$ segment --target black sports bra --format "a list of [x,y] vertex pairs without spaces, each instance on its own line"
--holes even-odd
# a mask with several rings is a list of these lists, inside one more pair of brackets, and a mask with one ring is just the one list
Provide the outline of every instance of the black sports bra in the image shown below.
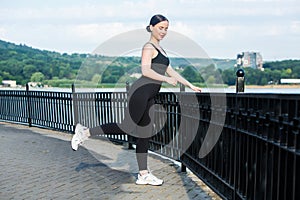
[[163,54],[161,52],[155,45],[149,42],[149,44],[151,44],[158,52],[157,56],[156,57],[152,59],[151,69],[152,69],[156,72],[162,75],[164,75],[170,62],[169,63],[169,58],[167,57]]

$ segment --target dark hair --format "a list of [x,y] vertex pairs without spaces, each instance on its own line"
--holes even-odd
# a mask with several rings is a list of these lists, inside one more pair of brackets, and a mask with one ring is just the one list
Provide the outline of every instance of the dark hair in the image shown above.
[[156,15],[154,15],[151,19],[149,24],[146,28],[147,31],[150,32],[151,32],[150,27],[150,25],[154,26],[159,23],[163,21],[168,21],[168,20],[165,16],[158,14]]

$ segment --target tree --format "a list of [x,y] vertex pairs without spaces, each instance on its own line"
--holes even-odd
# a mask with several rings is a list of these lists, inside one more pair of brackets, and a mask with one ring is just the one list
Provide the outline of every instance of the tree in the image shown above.
[[4,71],[3,73],[2,71],[2,74],[3,79],[7,80],[5,79],[9,80],[13,80],[14,79],[12,75],[8,72]]
[[265,68],[265,72],[268,74],[269,74],[269,80],[267,81],[272,81],[274,83],[278,83],[280,81],[281,77],[281,71],[276,69],[277,70],[271,70],[267,68],[266,70]]
[[23,69],[23,74],[25,78],[26,79],[27,79],[31,78],[32,74],[37,71],[36,67],[34,65],[30,64],[29,65],[25,65]]
[[181,75],[187,79],[189,81],[194,83],[199,82],[203,82],[203,79],[197,71],[192,66],[188,66],[186,67],[185,67],[183,71],[182,70]]
[[222,73],[222,78],[224,82],[224,84],[231,85],[235,85],[236,77],[235,73],[235,69],[231,68],[231,69],[224,70]]
[[216,71],[215,65],[211,64],[205,67],[201,67],[200,72],[202,76],[203,77],[205,78],[203,79],[208,79],[208,77],[213,76],[215,75],[215,71]]
[[34,72],[36,73],[33,73],[30,80],[32,81],[30,82],[43,82],[45,77],[43,73],[39,72]]
[[288,68],[282,71],[282,78],[290,78],[292,73],[292,70],[289,68]]
[[125,72],[124,73],[124,68],[120,66],[112,65],[114,66],[111,66],[107,67],[105,71],[103,73],[101,82],[104,83],[117,83],[119,79],[120,79],[122,75],[123,76]]
[[214,84],[216,80],[215,81],[215,77],[211,75],[211,76],[208,77],[206,81],[207,84]]
[[97,74],[95,74],[92,79],[91,81],[94,83],[98,84],[99,83],[101,79],[101,75]]

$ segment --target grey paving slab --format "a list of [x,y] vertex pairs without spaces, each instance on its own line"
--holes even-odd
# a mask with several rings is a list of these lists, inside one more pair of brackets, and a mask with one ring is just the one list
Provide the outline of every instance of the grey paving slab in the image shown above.
[[161,186],[140,186],[135,184],[137,173],[137,167],[134,150],[128,150],[124,145],[116,145],[105,139],[90,139],[77,151],[73,151],[70,146],[71,134],[64,133],[38,128],[30,128],[26,126],[0,122],[0,199],[110,199],[118,199],[127,200],[141,199],[146,200],[151,199],[155,200],[170,199],[218,199],[218,197],[196,177],[190,172],[184,173],[180,173],[176,164],[170,160],[162,158],[156,155],[150,155],[148,161],[153,173],[160,178],[164,179],[165,183]]

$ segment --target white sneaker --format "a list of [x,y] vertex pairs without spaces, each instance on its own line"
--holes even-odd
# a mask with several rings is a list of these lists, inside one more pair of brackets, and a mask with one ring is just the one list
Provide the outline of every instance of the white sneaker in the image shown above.
[[79,145],[82,145],[83,142],[88,139],[88,131],[89,131],[87,127],[82,126],[81,124],[77,124],[75,129],[75,133],[72,138],[71,143],[72,148],[75,152],[77,150]]
[[137,185],[148,185],[159,186],[163,184],[163,180],[159,179],[153,175],[153,174],[149,172],[148,174],[142,175],[138,174],[138,178],[136,182]]

